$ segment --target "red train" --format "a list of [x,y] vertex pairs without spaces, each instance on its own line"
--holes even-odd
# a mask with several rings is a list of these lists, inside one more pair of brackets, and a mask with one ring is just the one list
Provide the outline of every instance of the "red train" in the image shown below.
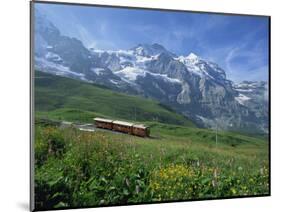
[[96,127],[106,129],[122,132],[129,134],[135,135],[143,137],[149,137],[150,131],[149,127],[143,126],[145,125],[131,123],[122,121],[114,120],[99,118],[94,118],[95,123]]

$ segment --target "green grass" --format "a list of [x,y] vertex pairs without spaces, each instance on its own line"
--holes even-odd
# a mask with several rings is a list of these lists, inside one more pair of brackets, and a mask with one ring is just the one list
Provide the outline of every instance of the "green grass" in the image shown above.
[[[42,209],[120,204],[210,198],[256,195],[268,195],[268,146],[265,140],[239,135],[224,133],[219,134],[220,139],[216,147],[213,137],[213,132],[208,130],[153,123],[151,127],[151,138],[144,138],[122,134],[114,134],[110,132],[99,131],[92,133],[79,131],[73,128],[61,129],[57,127],[47,127],[40,125],[36,125],[36,170],[35,175],[36,187],[35,191],[37,208]],[[231,139],[230,143],[225,139]],[[231,144],[237,142],[235,146]]]
[[156,101],[151,99],[119,93],[103,87],[63,77],[55,76],[41,72],[35,71],[35,108],[37,117],[42,117],[54,119],[65,119],[71,121],[91,122],[93,117],[97,116],[136,121],[153,121],[157,120],[158,122],[176,124],[188,126],[195,126],[191,121],[166,106],[164,106]]

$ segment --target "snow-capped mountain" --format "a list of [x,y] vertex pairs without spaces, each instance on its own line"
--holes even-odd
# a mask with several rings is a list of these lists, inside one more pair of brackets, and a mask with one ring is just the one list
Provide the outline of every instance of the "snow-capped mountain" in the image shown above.
[[191,53],[186,56],[179,56],[169,51],[160,44],[140,44],[128,50],[108,51],[85,47],[82,42],[75,38],[72,38],[62,35],[58,29],[40,13],[36,10],[35,39],[35,68],[39,70],[55,74],[104,85],[113,89],[128,93],[142,95],[146,97],[153,98],[171,107],[175,110],[185,115],[194,121],[199,125],[207,127],[213,127],[218,124],[220,128],[226,129],[251,131],[266,132],[268,127],[268,98],[267,93],[268,91],[266,82],[244,82],[240,84],[234,84],[231,80],[227,79],[225,72],[218,64],[208,61],[193,53]]
[[183,63],[186,67],[192,74],[199,75],[201,78],[204,77],[210,78],[217,81],[219,80],[224,81],[226,80],[226,75],[224,70],[220,68],[217,64],[213,63],[214,62],[207,61],[201,58],[195,54],[191,52],[188,56],[180,56],[177,58],[176,59]]
[[236,98],[237,101],[242,105],[248,108],[255,113],[255,116],[260,120],[262,120],[261,123],[267,123],[262,127],[267,130],[268,114],[269,110],[268,105],[268,83],[263,81],[258,82],[254,81],[244,81],[238,84],[234,84],[234,89],[238,92],[238,96]]

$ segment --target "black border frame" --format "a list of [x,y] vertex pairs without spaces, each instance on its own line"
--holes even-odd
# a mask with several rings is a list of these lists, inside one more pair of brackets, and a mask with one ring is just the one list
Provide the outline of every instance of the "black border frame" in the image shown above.
[[156,8],[140,7],[117,5],[110,5],[96,4],[84,3],[62,2],[39,0],[30,0],[30,18],[29,23],[30,35],[29,37],[30,47],[29,51],[30,55],[30,61],[29,65],[30,71],[30,83],[29,87],[30,97],[30,144],[29,142],[30,148],[30,177],[29,175],[30,183],[30,211],[39,211],[35,209],[34,174],[34,109],[34,60],[33,59],[34,53],[34,4],[38,3],[45,4],[53,4],[75,6],[83,6],[92,7],[126,9],[145,10],[156,11],[177,12],[188,13],[198,13],[219,15],[240,16],[262,17],[268,19],[268,82],[268,110],[269,114],[268,119],[268,149],[269,177],[268,182],[269,186],[269,190],[268,194],[255,195],[241,196],[225,197],[209,198],[204,198],[188,200],[173,200],[169,201],[149,202],[136,203],[120,204],[115,204],[99,206],[66,207],[40,210],[43,211],[64,210],[73,209],[102,208],[105,207],[126,206],[143,205],[155,204],[174,203],[189,202],[211,200],[241,199],[242,198],[265,197],[271,197],[271,130],[271,15],[265,15],[243,14],[236,13],[218,12],[200,11],[186,10],[172,9]]

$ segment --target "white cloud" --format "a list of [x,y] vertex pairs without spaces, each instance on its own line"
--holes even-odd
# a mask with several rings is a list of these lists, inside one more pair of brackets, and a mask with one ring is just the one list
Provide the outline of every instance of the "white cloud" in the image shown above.
[[250,49],[246,49],[245,45],[240,47],[235,47],[230,51],[228,53],[226,57],[225,62],[226,70],[230,78],[234,80],[234,81],[251,80],[255,81],[256,80],[267,80],[268,76],[268,66],[267,62],[265,65],[264,60],[265,56],[265,52],[260,49],[259,48],[258,43],[254,48]]

